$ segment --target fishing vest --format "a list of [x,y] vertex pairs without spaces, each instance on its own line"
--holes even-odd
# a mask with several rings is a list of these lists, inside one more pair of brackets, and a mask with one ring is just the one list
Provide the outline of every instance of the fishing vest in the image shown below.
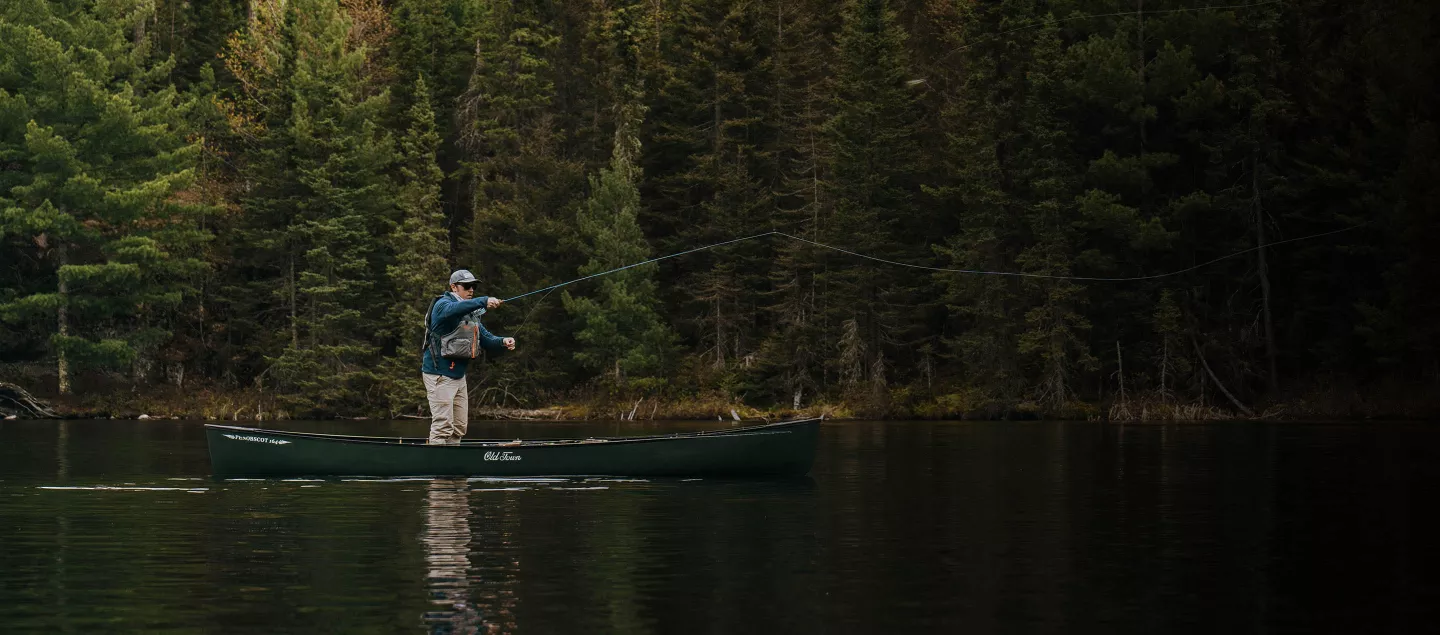
[[477,309],[462,317],[460,324],[452,331],[441,336],[431,330],[431,318],[435,304],[445,296],[435,297],[426,313],[424,321],[426,336],[426,347],[430,351],[432,358],[441,358],[449,360],[473,360],[481,355],[480,316],[486,312],[485,308]]

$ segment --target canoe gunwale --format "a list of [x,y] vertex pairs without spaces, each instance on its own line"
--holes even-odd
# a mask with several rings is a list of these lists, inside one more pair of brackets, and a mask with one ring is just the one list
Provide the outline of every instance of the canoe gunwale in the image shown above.
[[258,434],[332,442],[383,445],[413,445],[436,449],[445,448],[501,447],[509,449],[566,446],[579,446],[603,444],[639,443],[694,438],[755,436],[792,433],[790,428],[814,422],[823,422],[823,416],[737,428],[629,437],[601,437],[522,440],[504,439],[485,439],[463,440],[458,444],[426,445],[426,438],[408,437],[342,435],[277,430],[218,424],[205,424],[206,428],[245,434]]

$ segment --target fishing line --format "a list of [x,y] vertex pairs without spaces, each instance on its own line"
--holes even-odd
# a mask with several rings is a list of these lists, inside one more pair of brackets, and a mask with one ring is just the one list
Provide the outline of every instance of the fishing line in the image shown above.
[[632,264],[553,285],[525,293],[502,300],[508,302],[538,293],[551,290],[593,278],[599,277],[636,267],[683,255],[726,245],[768,236],[779,232],[768,232],[760,234],[734,239],[688,250]]
[[515,328],[518,333],[527,324],[530,319],[538,310],[543,305],[543,301],[555,290],[553,288],[538,300],[522,321],[518,327]]
[[845,254],[885,264],[929,271],[968,274],[1096,282],[1127,282],[1151,280],[1181,275],[1221,261],[1233,258],[1270,247],[1328,236],[1356,229],[1371,224],[1367,222],[1359,225],[1269,243],[1245,249],[1179,270],[1146,276],[1112,277],[1073,276],[1034,273],[936,267],[906,263],[876,257],[777,231],[773,231],[725,241],[691,249],[593,274],[512,297],[503,301],[508,302],[541,292],[551,291],[571,284],[671,258],[736,243],[772,236],[778,236]]

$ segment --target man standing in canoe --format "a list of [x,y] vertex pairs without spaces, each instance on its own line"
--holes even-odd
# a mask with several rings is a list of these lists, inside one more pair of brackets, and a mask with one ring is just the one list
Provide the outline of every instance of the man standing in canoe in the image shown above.
[[[501,299],[485,296],[473,297],[478,282],[470,271],[461,269],[450,275],[450,292],[436,299],[430,309],[426,322],[425,348],[422,358],[422,375],[432,416],[429,444],[458,444],[468,428],[468,389],[465,376],[470,358],[478,354],[478,346],[490,350],[515,349],[515,338],[494,336],[480,323],[479,316],[487,309],[494,309],[503,303]],[[474,326],[469,332],[472,354],[460,355],[441,352],[446,340],[452,340],[461,326]]]

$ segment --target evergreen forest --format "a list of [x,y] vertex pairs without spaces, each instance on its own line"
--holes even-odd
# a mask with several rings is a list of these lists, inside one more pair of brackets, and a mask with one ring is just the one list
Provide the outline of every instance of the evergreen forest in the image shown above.
[[485,326],[519,345],[471,366],[471,408],[581,407],[587,417],[813,412],[872,417],[1037,417],[1187,419],[1235,416],[1412,416],[1440,411],[1440,314],[1440,111],[1440,3],[1411,0],[6,0],[0,4],[0,378],[65,406],[99,413],[122,405],[224,417],[400,417],[426,412],[419,371],[423,314],[455,268],[474,271],[482,294],[504,298],[697,247],[773,232],[519,298],[485,314]]

